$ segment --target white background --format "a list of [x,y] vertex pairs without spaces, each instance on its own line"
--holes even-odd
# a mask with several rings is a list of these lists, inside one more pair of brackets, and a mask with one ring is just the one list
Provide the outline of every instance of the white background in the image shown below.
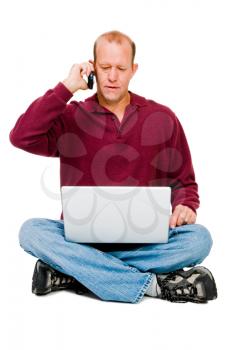
[[[188,349],[217,348],[230,343],[228,331],[229,322],[225,321],[225,313],[230,307],[230,262],[228,258],[230,239],[230,125],[231,112],[230,101],[231,57],[230,53],[231,13],[228,0],[206,0],[112,1],[108,0],[88,1],[48,1],[11,1],[1,2],[0,14],[1,58],[0,72],[1,106],[0,148],[1,154],[1,315],[4,322],[4,332],[0,340],[2,349],[62,349],[66,348],[91,349]],[[31,280],[35,259],[24,252],[18,245],[18,230],[23,221],[31,217],[59,218],[61,207],[59,199],[59,169],[58,160],[32,155],[15,148],[9,142],[9,133],[18,118],[35,98],[39,97],[66,77],[72,64],[92,58],[93,43],[97,36],[106,31],[116,29],[129,34],[137,45],[136,61],[140,67],[130,85],[130,90],[168,106],[176,113],[184,128],[190,147],[200,193],[201,207],[198,211],[198,222],[208,227],[212,234],[214,243],[211,253],[204,263],[214,274],[217,283],[219,298],[205,305],[189,304],[175,304],[146,297],[137,305],[102,301],[65,292],[56,293],[38,298],[31,293]],[[49,189],[58,195],[56,200],[46,195],[39,184],[43,173]],[[85,91],[74,97],[79,100],[91,95],[92,91]]]

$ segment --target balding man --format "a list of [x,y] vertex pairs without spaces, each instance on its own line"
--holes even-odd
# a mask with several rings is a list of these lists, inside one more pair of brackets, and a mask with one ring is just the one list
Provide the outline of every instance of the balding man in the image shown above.
[[[94,60],[73,65],[67,77],[31,104],[24,114],[20,116],[10,134],[12,144],[28,152],[43,156],[60,158],[60,185],[79,186],[116,186],[170,186],[172,191],[172,212],[169,223],[169,242],[164,244],[108,245],[80,244],[67,241],[64,237],[63,214],[59,220],[36,218],[30,219],[22,224],[19,235],[21,248],[39,259],[36,263],[33,276],[32,291],[39,296],[55,290],[74,289],[80,293],[90,291],[103,300],[137,303],[146,295],[176,302],[190,302],[204,303],[217,297],[216,285],[211,272],[203,266],[198,266],[210,252],[212,241],[209,231],[203,226],[196,223],[196,211],[199,206],[198,187],[196,181],[189,148],[183,129],[177,117],[169,108],[131,92],[128,88],[130,82],[139,67],[134,61],[136,46],[129,36],[117,31],[110,31],[99,36],[94,45]],[[94,71],[98,91],[84,101],[68,101],[77,91],[89,89],[84,77]]]

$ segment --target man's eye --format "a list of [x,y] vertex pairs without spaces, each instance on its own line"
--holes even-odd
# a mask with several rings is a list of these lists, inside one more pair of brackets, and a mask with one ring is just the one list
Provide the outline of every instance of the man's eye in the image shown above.
[[109,67],[100,67],[104,70],[111,68]]
[[126,68],[120,67],[119,66],[119,70],[123,70],[122,71],[126,70]]

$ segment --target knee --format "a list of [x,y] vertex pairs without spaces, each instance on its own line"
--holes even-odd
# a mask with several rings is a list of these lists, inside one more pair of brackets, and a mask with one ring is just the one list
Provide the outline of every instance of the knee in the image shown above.
[[202,262],[209,254],[213,244],[212,238],[210,233],[208,229],[204,226],[200,224],[194,224],[192,228],[191,242],[192,246],[191,245],[192,251],[197,258],[198,260],[197,264],[198,263]]
[[30,250],[31,243],[33,239],[34,231],[35,227],[37,227],[40,223],[42,219],[32,218],[27,220],[22,224],[22,225],[19,231],[19,243],[22,248],[26,250]]

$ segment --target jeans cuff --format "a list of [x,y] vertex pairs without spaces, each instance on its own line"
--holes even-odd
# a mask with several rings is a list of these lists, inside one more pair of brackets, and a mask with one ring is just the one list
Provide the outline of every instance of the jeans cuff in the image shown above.
[[142,287],[142,288],[138,295],[133,302],[134,303],[139,303],[144,296],[144,295],[146,291],[150,285],[152,281],[153,277],[153,273],[148,273],[148,275],[146,281]]

